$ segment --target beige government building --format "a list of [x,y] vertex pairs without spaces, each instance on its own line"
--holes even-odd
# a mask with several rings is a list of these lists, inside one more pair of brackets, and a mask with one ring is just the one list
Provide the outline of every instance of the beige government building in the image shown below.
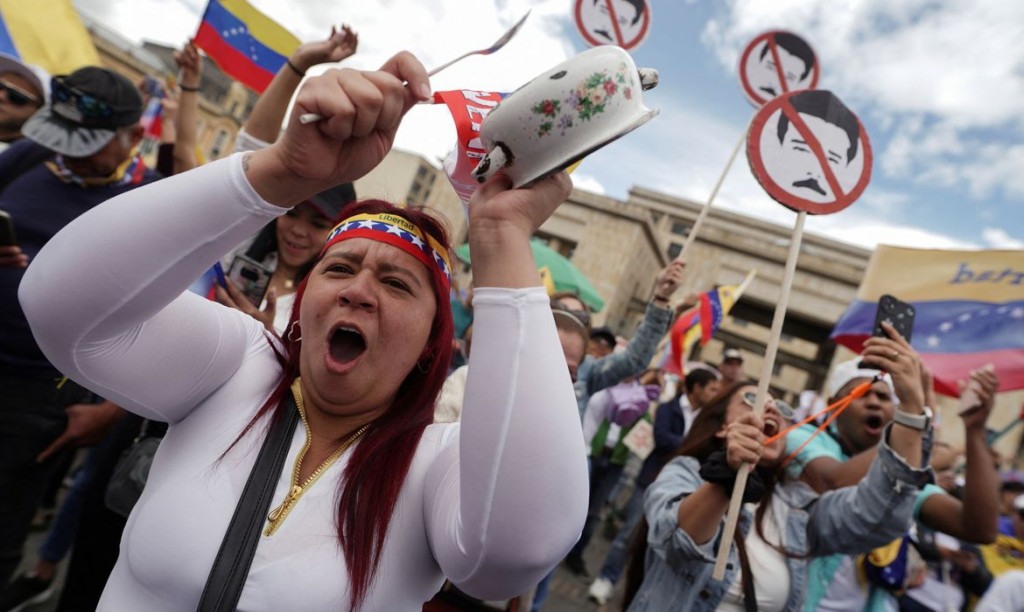
[[[589,278],[606,303],[594,321],[628,338],[639,324],[659,270],[678,254],[701,209],[701,204],[635,186],[624,201],[577,189],[542,227],[537,236],[568,258]],[[712,208],[691,250],[684,285],[675,298],[724,285],[737,284],[753,269],[757,275],[709,344],[689,357],[717,365],[726,346],[744,352],[746,374],[759,377],[788,249],[791,229],[733,212]],[[771,382],[772,391],[794,404],[804,390],[820,391],[833,364],[853,356],[846,348],[837,347],[828,339],[831,329],[855,295],[871,251],[816,235],[805,233]],[[375,197],[409,206],[431,208],[447,218],[456,244],[466,242],[467,228],[462,206],[440,167],[442,161],[395,149],[375,170],[355,184],[360,198]],[[198,147],[209,161],[230,154],[236,135],[255,101],[255,94],[223,74],[211,61],[205,61],[202,79]],[[136,80],[147,74],[161,78],[175,71],[171,48],[147,42],[140,47],[97,23],[87,23],[104,64]],[[989,424],[996,430],[1016,418],[1024,401],[1024,390],[1001,395]],[[963,441],[952,401],[945,397],[939,401],[943,425],[940,436],[955,445]],[[997,444],[1003,456],[1018,456],[1021,436],[1018,430]],[[464,269],[457,282],[468,283],[469,271]]]

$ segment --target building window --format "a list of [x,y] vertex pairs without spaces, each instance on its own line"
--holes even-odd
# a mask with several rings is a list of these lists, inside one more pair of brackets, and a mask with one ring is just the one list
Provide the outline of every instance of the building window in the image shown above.
[[213,144],[210,150],[210,155],[211,159],[216,159],[220,157],[225,147],[229,135],[225,129],[219,129],[214,139]]
[[677,257],[681,253],[683,245],[678,243],[672,242],[669,246],[667,252],[668,258],[673,259]]
[[772,375],[778,377],[776,376],[781,376],[782,371],[783,367],[783,364],[777,361],[773,365],[772,371]]
[[670,232],[674,234],[682,236],[687,236],[690,229],[688,224],[680,220],[672,221]]

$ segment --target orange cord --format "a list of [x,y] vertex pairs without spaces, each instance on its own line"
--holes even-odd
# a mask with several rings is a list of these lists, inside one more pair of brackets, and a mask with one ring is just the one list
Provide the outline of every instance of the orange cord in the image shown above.
[[819,416],[832,412],[830,416],[818,427],[816,431],[782,462],[783,466],[787,465],[816,437],[821,433],[855,400],[867,394],[871,387],[882,375],[881,373],[871,380],[858,385],[847,395],[826,408],[805,418],[801,421],[790,426],[766,440],[765,445],[769,445],[782,438],[795,429],[816,420]]

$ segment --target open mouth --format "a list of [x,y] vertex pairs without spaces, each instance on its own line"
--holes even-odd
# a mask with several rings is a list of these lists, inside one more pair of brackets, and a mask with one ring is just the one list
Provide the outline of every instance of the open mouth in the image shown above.
[[869,415],[865,421],[865,426],[869,433],[874,434],[880,433],[884,425],[884,421],[880,415]]
[[330,338],[329,347],[330,355],[334,360],[343,365],[353,362],[361,356],[366,349],[366,342],[361,333],[355,329],[344,327],[339,327],[332,334]]
[[764,422],[763,430],[762,430],[766,437],[771,437],[777,434],[780,431],[779,424],[773,420],[767,419]]

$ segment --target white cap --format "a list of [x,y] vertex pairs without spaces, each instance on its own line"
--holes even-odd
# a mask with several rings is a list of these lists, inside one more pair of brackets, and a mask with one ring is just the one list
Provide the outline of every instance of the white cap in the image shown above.
[[1024,509],[1024,494],[1022,494],[1017,496],[1014,500],[1014,509],[1019,511]]
[[24,63],[17,58],[8,54],[0,53],[0,73],[11,72],[18,74],[29,80],[38,90],[42,94],[44,102],[44,106],[49,104],[50,92],[50,83],[51,77],[47,71],[38,66]]
[[[852,380],[860,378],[865,378],[870,379],[879,374],[879,369],[859,368],[860,358],[854,358],[837,364],[833,370],[826,386],[827,396],[830,399],[835,398],[840,390]],[[889,374],[885,374],[882,379],[889,387],[895,397],[895,392],[892,379]],[[894,401],[897,401],[894,396]]]

